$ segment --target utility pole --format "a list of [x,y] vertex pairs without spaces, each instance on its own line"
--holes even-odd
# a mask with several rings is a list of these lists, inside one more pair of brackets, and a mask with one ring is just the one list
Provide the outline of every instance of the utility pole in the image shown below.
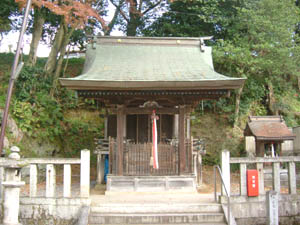
[[5,129],[6,127],[9,110],[10,102],[15,79],[17,78],[18,73],[20,73],[22,66],[22,64],[19,65],[19,58],[23,41],[23,37],[26,29],[28,17],[30,9],[31,4],[31,0],[27,0],[27,3],[23,20],[23,22],[19,37],[18,43],[13,65],[11,72],[9,84],[7,94],[6,102],[5,106],[1,125],[0,142],[0,156],[2,153],[2,151],[4,144]]

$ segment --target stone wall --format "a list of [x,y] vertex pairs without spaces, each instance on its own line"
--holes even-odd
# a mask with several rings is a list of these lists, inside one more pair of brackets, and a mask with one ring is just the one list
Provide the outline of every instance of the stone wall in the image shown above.
[[[235,218],[237,225],[264,225],[268,223],[266,218],[267,214],[266,195],[256,197],[238,196],[231,196],[231,207],[232,213]],[[279,207],[280,225],[300,225],[300,196],[296,195],[281,194],[279,197]],[[221,197],[221,202],[227,204],[227,200],[225,197]]]
[[20,209],[19,218],[20,222],[24,225],[77,225],[82,212],[83,208],[90,205],[90,199],[86,198],[53,198],[37,197],[33,198],[25,197],[20,197]]

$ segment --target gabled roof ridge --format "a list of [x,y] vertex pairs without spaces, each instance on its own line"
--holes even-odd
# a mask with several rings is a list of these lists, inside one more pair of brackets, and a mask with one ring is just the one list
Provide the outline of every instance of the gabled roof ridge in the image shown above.
[[98,36],[93,38],[97,45],[102,44],[132,44],[153,45],[165,45],[184,46],[205,46],[204,41],[205,40],[209,40],[213,37],[159,37],[141,37],[121,36]]

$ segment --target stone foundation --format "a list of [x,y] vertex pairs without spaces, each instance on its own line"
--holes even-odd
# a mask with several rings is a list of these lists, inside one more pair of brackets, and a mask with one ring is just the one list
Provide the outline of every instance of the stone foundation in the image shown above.
[[24,225],[73,225],[77,224],[81,215],[82,208],[90,205],[91,200],[87,198],[49,198],[37,197],[33,198],[25,197],[21,197],[20,200],[20,209],[19,218],[20,222]]
[[111,192],[158,192],[169,191],[167,192],[173,191],[192,192],[196,192],[196,176],[185,176],[107,176],[107,195]]
[[[256,197],[238,196],[231,196],[231,207],[232,213],[238,225],[263,225],[267,224],[267,220],[266,215],[267,217],[266,195]],[[300,195],[288,195],[280,194],[279,197],[279,213],[280,225],[300,225]],[[227,204],[227,197],[221,197],[221,203]]]

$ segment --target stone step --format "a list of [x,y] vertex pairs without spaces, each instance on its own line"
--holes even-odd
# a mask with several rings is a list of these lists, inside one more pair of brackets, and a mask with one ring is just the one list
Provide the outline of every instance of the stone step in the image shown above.
[[182,212],[189,213],[200,213],[209,212],[214,213],[223,212],[220,204],[214,203],[164,203],[154,204],[156,203],[132,204],[127,203],[125,204],[108,203],[106,204],[100,204],[96,206],[95,205],[91,207],[91,213],[162,213],[167,212],[178,213]]
[[225,218],[223,213],[115,213],[117,214],[111,213],[95,213],[91,212],[89,218],[89,224],[93,224],[97,225],[104,224],[159,224],[192,224],[211,223],[213,224],[224,223]]
[[[188,225],[227,225],[227,223],[221,222],[205,223],[205,222],[203,223],[189,223]],[[165,224],[146,224],[149,225],[187,225],[186,223],[179,224],[181,223],[175,224],[167,224],[163,223]],[[99,225],[98,223],[89,223],[89,225]],[[111,225],[120,225],[118,224],[108,224]],[[105,225],[106,224],[102,224],[100,225]]]

